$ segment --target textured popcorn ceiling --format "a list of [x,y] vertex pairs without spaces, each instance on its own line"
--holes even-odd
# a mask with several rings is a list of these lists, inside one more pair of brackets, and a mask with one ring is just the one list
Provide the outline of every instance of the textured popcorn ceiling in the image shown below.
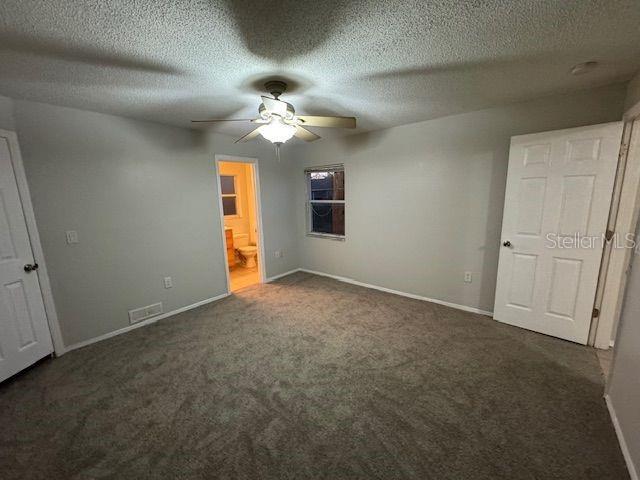
[[[391,126],[552,94],[628,80],[640,67],[640,0],[561,1],[521,0],[450,1],[224,0],[3,0],[0,18],[0,94],[9,96],[186,126],[191,118],[214,117],[254,117],[259,101],[257,88],[267,77],[278,76],[291,80],[296,87],[283,98],[293,103],[299,113],[357,115],[361,131]],[[596,59],[601,67],[581,77],[568,74],[573,64]],[[251,127],[243,124],[227,124],[217,130],[240,135]]]

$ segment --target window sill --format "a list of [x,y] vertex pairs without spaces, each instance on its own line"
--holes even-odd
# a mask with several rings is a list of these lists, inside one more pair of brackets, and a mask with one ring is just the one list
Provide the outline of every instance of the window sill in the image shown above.
[[306,235],[307,237],[311,237],[327,239],[337,241],[345,241],[347,236],[341,235],[323,234],[321,233],[307,232]]

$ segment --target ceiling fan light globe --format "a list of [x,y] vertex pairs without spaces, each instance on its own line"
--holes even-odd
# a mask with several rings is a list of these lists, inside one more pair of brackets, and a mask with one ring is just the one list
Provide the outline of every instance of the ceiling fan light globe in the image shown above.
[[292,138],[296,131],[296,126],[285,124],[281,117],[273,116],[269,123],[260,127],[260,134],[266,139],[273,143],[283,143]]

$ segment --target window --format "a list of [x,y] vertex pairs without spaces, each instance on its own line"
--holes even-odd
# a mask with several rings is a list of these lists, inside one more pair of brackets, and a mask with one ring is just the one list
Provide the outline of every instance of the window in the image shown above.
[[229,175],[220,175],[220,180],[223,212],[224,216],[239,216],[239,211],[237,203],[236,184],[236,177]]
[[345,202],[344,169],[342,165],[319,167],[305,170],[308,192],[308,226],[307,231],[309,235],[322,236],[337,239],[345,239]]

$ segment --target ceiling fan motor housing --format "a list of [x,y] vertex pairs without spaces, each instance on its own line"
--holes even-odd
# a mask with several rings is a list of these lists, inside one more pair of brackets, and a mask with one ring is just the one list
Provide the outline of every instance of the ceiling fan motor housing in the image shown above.
[[[287,102],[283,102],[287,104],[287,114],[285,118],[288,120],[292,119],[295,115],[295,111],[294,106]],[[259,116],[264,119],[266,119],[270,116],[267,113],[266,108],[262,102],[259,106],[258,113],[259,111]]]
[[[272,80],[265,82],[264,86],[267,92],[268,92],[277,100],[279,100],[279,96],[286,91],[288,85],[284,82],[279,80]],[[284,118],[287,120],[292,120],[295,115],[295,111],[293,106],[287,102],[279,102],[286,103],[287,109],[286,114]],[[269,120],[270,114],[262,102],[259,107],[259,114],[262,119]]]

